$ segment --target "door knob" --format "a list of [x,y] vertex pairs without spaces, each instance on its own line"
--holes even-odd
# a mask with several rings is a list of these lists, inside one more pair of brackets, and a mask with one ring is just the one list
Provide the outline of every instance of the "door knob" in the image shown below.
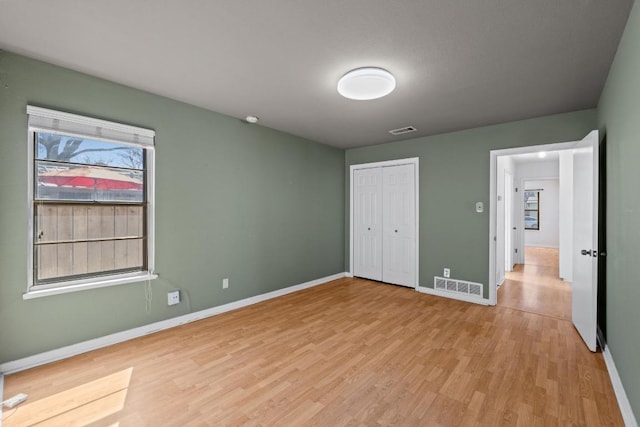
[[591,250],[587,250],[583,249],[582,251],[581,249],[581,254],[584,255],[591,256]]
[[370,227],[367,228],[370,232],[371,228]]
[[395,232],[396,233],[399,231],[396,229]]

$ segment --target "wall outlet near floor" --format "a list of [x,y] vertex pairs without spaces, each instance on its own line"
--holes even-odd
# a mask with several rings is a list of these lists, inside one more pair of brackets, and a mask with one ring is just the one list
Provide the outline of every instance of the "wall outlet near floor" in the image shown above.
[[450,269],[448,268],[444,268],[443,274],[444,278],[450,278]]
[[229,280],[228,278],[224,278],[222,284],[223,289],[227,289],[229,286]]
[[169,306],[178,304],[180,301],[180,292],[179,290],[176,290],[168,292],[168,304]]

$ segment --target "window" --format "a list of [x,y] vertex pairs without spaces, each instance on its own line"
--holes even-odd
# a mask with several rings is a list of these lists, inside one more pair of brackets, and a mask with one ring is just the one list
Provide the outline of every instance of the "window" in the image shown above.
[[29,187],[30,221],[29,287],[25,297],[43,295],[150,279],[155,277],[153,273],[153,154],[155,131],[36,107],[28,106],[30,179]]
[[525,202],[524,216],[525,230],[539,230],[539,206],[540,190],[525,190],[524,195],[524,204]]

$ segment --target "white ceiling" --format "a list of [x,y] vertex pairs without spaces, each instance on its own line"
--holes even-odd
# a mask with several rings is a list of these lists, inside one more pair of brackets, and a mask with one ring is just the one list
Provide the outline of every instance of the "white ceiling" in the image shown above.
[[[403,138],[411,138],[596,106],[633,0],[341,0],[261,0],[222,1],[218,0],[0,0],[0,48],[9,50],[239,118],[252,114],[261,117],[260,124],[338,147],[346,148],[400,140],[386,131],[412,125],[419,130]],[[390,70],[397,78],[397,91],[379,100],[355,101],[342,98],[336,91],[336,82],[347,70],[364,66],[378,66]]]
[[517,163],[529,163],[548,162],[552,161],[559,162],[559,154],[561,150],[557,151],[551,151],[545,152],[545,157],[541,159],[537,153],[529,153],[507,156]]

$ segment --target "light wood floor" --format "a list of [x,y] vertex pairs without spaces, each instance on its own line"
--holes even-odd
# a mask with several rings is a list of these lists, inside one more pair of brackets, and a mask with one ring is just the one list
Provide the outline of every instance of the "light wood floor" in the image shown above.
[[28,425],[38,420],[42,425],[157,426],[227,425],[338,426],[357,425],[484,426],[510,425],[579,426],[623,425],[602,355],[588,352],[569,321],[502,307],[488,307],[421,294],[409,289],[357,279],[340,279],[317,287],[6,377],[5,397],[22,391],[30,395],[27,403],[4,413],[4,426]]
[[558,249],[549,248],[525,247],[525,264],[516,266],[513,272],[507,272],[505,281],[498,292],[498,305],[501,306],[564,319],[571,320],[571,284],[563,281],[559,278],[559,258]]

